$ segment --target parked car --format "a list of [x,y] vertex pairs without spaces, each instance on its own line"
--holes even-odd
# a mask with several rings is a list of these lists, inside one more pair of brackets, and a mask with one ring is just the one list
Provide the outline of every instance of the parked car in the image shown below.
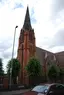
[[23,95],[64,95],[64,85],[62,84],[56,83],[52,83],[54,84],[44,84],[36,86],[30,91],[24,93]]

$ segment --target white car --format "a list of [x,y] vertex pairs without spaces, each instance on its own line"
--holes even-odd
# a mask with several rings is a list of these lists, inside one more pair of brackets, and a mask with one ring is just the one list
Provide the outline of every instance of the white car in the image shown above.
[[64,95],[64,85],[62,84],[56,83],[52,83],[54,84],[44,84],[36,86],[30,91],[24,93],[23,95]]

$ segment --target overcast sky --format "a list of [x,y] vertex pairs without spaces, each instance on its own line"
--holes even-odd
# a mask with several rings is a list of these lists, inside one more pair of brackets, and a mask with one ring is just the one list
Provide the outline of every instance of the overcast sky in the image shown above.
[[32,26],[34,29],[36,40],[36,46],[37,46],[52,52],[57,52],[64,51],[64,0],[0,0],[0,57],[3,58],[4,67],[4,69],[6,65],[8,60],[11,58],[12,52],[13,37],[14,35],[15,26],[18,25],[18,29],[17,27],[16,32],[15,44],[14,51],[14,56],[16,57],[17,54],[18,40],[20,32],[21,27],[22,28],[25,16],[27,5],[29,6],[29,9],[31,21]]

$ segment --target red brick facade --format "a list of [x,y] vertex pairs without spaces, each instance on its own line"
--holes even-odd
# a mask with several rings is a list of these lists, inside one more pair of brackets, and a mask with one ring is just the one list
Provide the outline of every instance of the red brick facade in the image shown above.
[[[21,81],[21,83],[23,83],[23,84],[29,84],[28,82],[29,82],[27,78],[28,78],[25,70],[25,67],[27,64],[30,57],[35,56],[35,49],[36,49],[36,45],[35,45],[35,35],[34,35],[34,30],[31,28],[31,25],[30,25],[31,23],[30,24],[29,11],[27,6],[27,11],[26,11],[25,21],[24,22],[23,28],[21,29],[21,31],[20,30],[19,45],[18,45],[18,54],[17,54],[17,57],[21,65],[21,68],[22,68],[20,73],[20,81]],[[29,25],[27,26],[27,25]],[[28,27],[28,28],[27,28]]]

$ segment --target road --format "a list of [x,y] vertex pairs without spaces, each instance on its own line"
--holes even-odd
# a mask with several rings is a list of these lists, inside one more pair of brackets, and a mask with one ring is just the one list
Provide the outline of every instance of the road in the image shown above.
[[22,95],[22,93],[23,93],[30,90],[31,89],[23,89],[21,90],[9,91],[0,92],[0,95]]

